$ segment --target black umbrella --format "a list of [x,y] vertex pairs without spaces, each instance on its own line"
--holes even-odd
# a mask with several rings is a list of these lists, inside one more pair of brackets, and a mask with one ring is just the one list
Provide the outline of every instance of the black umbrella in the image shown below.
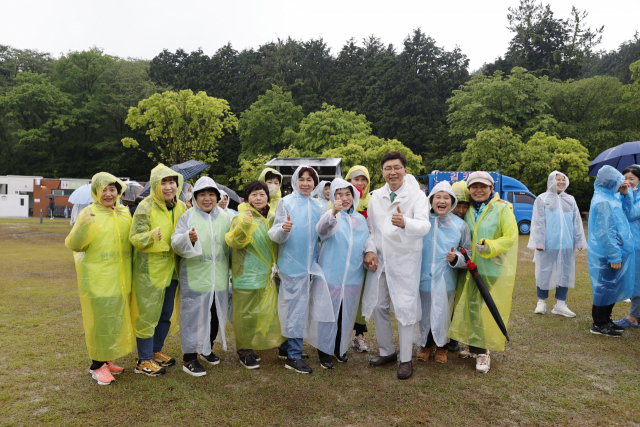
[[506,328],[499,312],[491,295],[479,274],[477,267],[470,259],[467,252],[464,248],[460,248],[461,252],[467,264],[468,269],[471,274],[482,297],[485,303],[489,309],[494,319],[507,340],[510,341]]
[[[202,172],[210,166],[208,164],[200,161],[193,160],[189,160],[189,161],[174,165],[169,168],[173,170],[182,175],[185,181],[197,175]],[[139,196],[146,197],[150,195],[150,182],[147,182]]]
[[236,192],[223,185],[216,183],[217,187],[228,195],[230,199],[235,201],[239,204],[243,202]]

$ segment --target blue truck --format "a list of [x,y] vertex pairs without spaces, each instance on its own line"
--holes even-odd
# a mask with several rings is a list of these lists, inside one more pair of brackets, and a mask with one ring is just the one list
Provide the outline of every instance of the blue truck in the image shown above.
[[[501,198],[509,202],[513,205],[513,209],[520,234],[528,235],[530,232],[533,207],[536,197],[524,184],[513,178],[502,175],[496,171],[488,171],[495,183],[494,190],[499,192]],[[425,185],[427,193],[438,183],[443,181],[447,181],[451,183],[466,180],[472,172],[468,171],[433,171],[430,175],[416,177]]]

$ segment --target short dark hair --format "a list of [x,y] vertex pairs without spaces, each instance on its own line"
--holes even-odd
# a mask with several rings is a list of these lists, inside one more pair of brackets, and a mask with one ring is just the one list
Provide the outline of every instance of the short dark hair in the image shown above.
[[397,159],[401,161],[402,164],[406,169],[407,165],[407,161],[405,155],[397,151],[392,151],[388,152],[382,157],[381,162],[381,166],[382,168],[387,161],[388,161]]
[[630,172],[640,179],[640,168],[639,168],[636,166],[632,165],[624,169],[622,172],[623,175]]
[[273,179],[278,179],[278,181],[281,181],[281,179],[280,175],[278,175],[270,171],[266,173],[265,177],[265,181]]
[[208,187],[194,192],[194,198],[197,198],[198,194],[204,191],[205,190],[213,190],[217,197],[217,201],[220,202],[221,200],[221,195],[218,189],[214,187]]
[[111,183],[110,183],[106,186],[110,185],[114,185],[116,188],[119,195],[122,191],[122,187],[121,184],[116,181]]
[[299,178],[306,172],[308,172],[314,182],[314,187],[318,185],[318,178],[317,174],[313,168],[307,167],[303,167],[299,170],[298,174],[298,178]]
[[178,186],[179,182],[178,176],[169,176],[162,178],[162,180],[160,181],[167,180],[173,180]]
[[266,194],[268,199],[267,202],[270,202],[270,198],[269,191],[268,187],[265,182],[261,181],[253,181],[249,183],[245,189],[245,200],[248,204],[249,195],[253,192],[257,190],[263,190]]

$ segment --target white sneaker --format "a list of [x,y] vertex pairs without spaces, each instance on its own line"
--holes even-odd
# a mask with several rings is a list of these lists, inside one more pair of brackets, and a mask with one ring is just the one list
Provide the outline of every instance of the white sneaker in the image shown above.
[[476,372],[485,374],[489,372],[490,370],[490,352],[489,354],[488,350],[486,354],[481,354],[477,355],[476,360]]
[[546,314],[546,301],[544,300],[538,300],[536,308],[534,312],[536,314]]
[[631,299],[629,298],[622,301],[626,303],[631,303]]
[[563,306],[559,307],[556,304],[550,313],[560,315],[567,317],[572,318],[576,316],[576,314],[569,309],[565,303]]

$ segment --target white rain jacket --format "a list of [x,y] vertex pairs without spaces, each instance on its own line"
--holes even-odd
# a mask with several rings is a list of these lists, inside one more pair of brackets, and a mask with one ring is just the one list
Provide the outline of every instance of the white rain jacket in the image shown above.
[[[429,219],[430,207],[428,199],[413,176],[408,174],[404,180],[404,185],[391,204],[388,184],[373,192],[368,208],[368,219],[369,237],[364,252],[375,252],[378,259],[378,267],[375,273],[367,274],[362,304],[362,313],[368,321],[378,301],[378,281],[382,273],[385,273],[390,296],[397,320],[404,326],[413,325],[421,319],[419,289],[422,254],[422,238],[428,233],[431,226]],[[396,227],[391,222],[393,213],[397,213],[398,205],[404,215],[405,228]]]
[[[533,261],[535,265],[536,284],[540,289],[547,290],[554,289],[559,286],[571,288],[575,287],[575,269],[574,250],[582,250],[587,248],[587,242],[585,237],[583,223],[574,197],[566,193],[569,183],[568,177],[560,172],[554,170],[548,177],[547,185],[548,191],[539,195],[534,204],[530,236],[527,248],[535,250]],[[564,175],[566,182],[566,189],[558,195],[556,175]]]
[[[307,166],[302,165],[297,168],[292,177],[292,183],[293,193],[285,197],[278,203],[275,220],[268,234],[271,240],[279,244],[277,264],[281,281],[278,298],[279,302],[278,309],[282,332],[282,336],[289,338],[304,338],[307,327],[307,321],[309,317],[309,304],[310,276],[324,276],[321,267],[317,264],[318,240],[316,226],[323,212],[322,207],[316,199],[302,195],[298,189],[299,173],[300,169]],[[311,314],[315,320],[335,321],[328,289],[325,287],[323,291],[319,288],[314,291],[314,310]],[[283,231],[283,224],[287,219],[289,214],[294,225],[289,233]]]
[[[230,229],[230,222],[224,211],[217,206],[209,213],[204,212],[196,202],[195,193],[209,187],[220,193],[214,181],[208,177],[201,177],[195,185],[191,202],[193,206],[180,217],[171,239],[172,248],[179,257],[179,269],[180,291],[179,297],[181,346],[183,353],[198,353],[209,356],[212,349],[210,325],[211,307],[215,300],[219,329],[216,340],[221,343],[225,352],[227,348],[225,333],[228,305],[228,294],[229,248],[225,240],[225,235]],[[194,227],[199,239],[192,245],[188,233]]]
[[[458,271],[454,269],[465,269],[460,273],[465,274],[467,267],[459,248],[464,247],[468,252],[472,251],[470,230],[465,221],[451,213],[455,208],[458,202],[454,192],[449,182],[444,181],[436,185],[429,195],[429,200],[432,205],[432,196],[439,192],[443,191],[451,195],[454,202],[446,215],[440,216],[434,213],[430,214],[431,227],[427,235],[423,238],[422,258],[420,284],[420,295],[422,312],[416,344],[425,347],[430,330],[438,347],[443,347],[449,340],[447,333],[450,325],[455,297]],[[446,259],[448,253],[453,246],[458,257],[454,264],[450,264]]]
[[311,285],[310,311],[314,313],[316,300],[315,291],[319,290],[320,302],[324,304],[324,291],[328,286],[334,317],[338,321],[341,305],[342,309],[340,348],[335,348],[338,325],[337,321],[332,322],[322,319],[315,319],[310,316],[306,341],[324,353],[344,355],[348,349],[358,309],[364,276],[364,249],[369,234],[365,217],[355,211],[360,199],[359,193],[353,185],[340,178],[336,178],[331,184],[330,197],[331,204],[335,204],[335,191],[350,187],[354,196],[352,208],[348,212],[343,210],[334,217],[333,211],[324,212],[316,226],[316,230],[321,240],[319,263],[324,273],[324,279],[316,275]]
[[326,209],[327,211],[331,200],[327,200],[324,196],[324,190],[326,185],[332,183],[329,181],[320,181],[319,183],[311,194],[311,197],[313,197],[319,202],[323,209],[323,213]]

